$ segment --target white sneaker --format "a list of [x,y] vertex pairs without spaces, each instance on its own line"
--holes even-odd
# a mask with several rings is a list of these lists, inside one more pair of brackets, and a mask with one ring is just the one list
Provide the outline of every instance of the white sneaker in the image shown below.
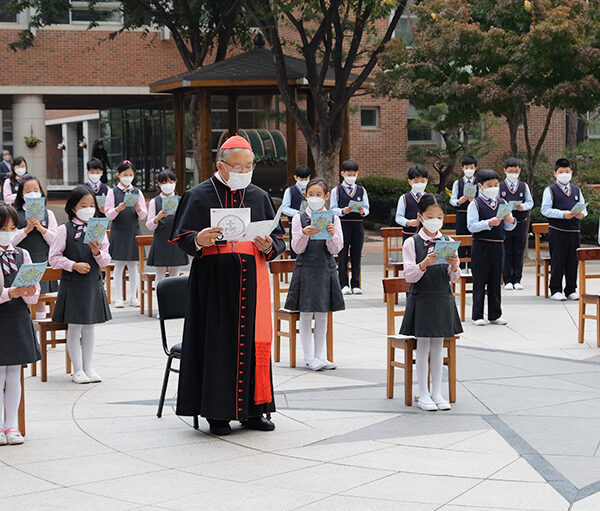
[[550,296],[551,301],[552,300],[559,301],[564,301],[567,299],[563,293],[561,292],[557,292]]
[[20,432],[16,429],[15,428],[11,428],[5,431],[6,439],[8,445],[20,445],[24,443],[24,439]]
[[331,370],[336,369],[337,365],[331,362],[326,359],[317,359],[320,360],[324,365],[323,369],[327,370]]
[[505,325],[509,323],[504,319],[501,317],[499,318],[495,319],[497,320],[490,321],[491,324],[500,325]]
[[434,400],[435,404],[440,411],[446,411],[451,410],[451,407],[450,402],[444,399],[439,399],[441,400]]
[[325,368],[326,364],[326,363],[316,358],[315,358],[310,361],[310,362],[306,363],[306,368],[307,368],[313,371],[319,371]]
[[140,303],[138,299],[136,298],[134,298],[130,300],[129,304],[133,307],[139,307],[140,305]]
[[85,371],[86,376],[89,378],[90,383],[97,383],[102,381],[102,380],[101,376],[94,370],[93,369]]
[[125,306],[125,301],[123,300],[117,300],[115,304],[115,308],[124,308]]
[[72,380],[74,383],[81,384],[86,384],[90,383],[90,379],[83,370],[79,370],[81,371],[78,371],[72,375]]
[[579,300],[579,296],[576,292],[569,294],[567,298],[568,300],[577,301]]
[[512,283],[509,283],[505,284],[504,288],[506,289],[504,290],[514,290],[515,288]]
[[515,283],[514,285],[514,289],[517,290],[523,290],[524,288],[524,286],[520,283]]
[[352,293],[352,291],[350,287],[348,286],[344,286],[342,289],[342,294],[345,295],[351,295]]
[[477,319],[479,320],[474,320],[472,321],[473,325],[478,326],[485,326],[487,323],[485,319]]
[[438,411],[438,407],[437,406],[431,399],[422,401],[419,397],[417,400],[417,406],[422,409],[426,411]]
[[0,430],[0,446],[8,445],[7,444],[7,439],[4,431],[2,430]]
[[356,295],[362,295],[363,293],[361,289],[357,287],[352,289],[352,293]]

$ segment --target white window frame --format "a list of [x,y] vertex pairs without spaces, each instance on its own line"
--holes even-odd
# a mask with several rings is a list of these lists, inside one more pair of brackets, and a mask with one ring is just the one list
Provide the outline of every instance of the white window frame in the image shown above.
[[[410,104],[410,102],[407,102],[407,115],[406,132],[407,144],[412,145],[437,145],[438,143],[436,140],[436,132],[433,128],[429,130],[431,133],[430,140],[408,140],[408,121],[412,119],[418,119],[417,109]],[[413,108],[414,112],[411,111]]]
[[[418,18],[410,9],[411,6],[414,6],[414,0],[409,0],[406,5],[402,14],[401,19],[408,19],[414,21],[413,26],[416,22]],[[395,27],[394,32],[391,38],[398,39],[402,38],[397,34],[399,23]],[[390,16],[390,23],[393,16],[395,11],[393,11]],[[410,45],[406,47],[411,47]]]
[[[381,113],[380,106],[374,105],[375,106],[367,105],[361,105],[360,109],[361,119],[361,130],[377,130],[381,129],[380,116],[381,118],[380,111]],[[371,126],[372,125],[366,126],[362,124],[362,110],[375,110],[375,125]]]
[[[89,25],[90,21],[81,21],[72,19],[72,15],[73,11],[87,11],[89,2],[85,1],[73,1],[71,4],[71,8],[69,11],[69,24],[74,26]],[[115,1],[97,3],[95,7],[97,11],[115,11],[121,7],[121,2]],[[117,21],[113,20],[105,21],[97,21],[97,25],[122,25],[123,21],[123,16],[121,12],[120,19]]]
[[[600,140],[600,129],[598,134],[591,134],[590,131],[590,124],[588,124],[587,129],[587,135],[589,140]],[[588,111],[586,114],[587,119],[589,120],[591,115],[593,115],[594,114]],[[595,120],[594,119],[593,124],[600,124],[600,118],[599,118]]]

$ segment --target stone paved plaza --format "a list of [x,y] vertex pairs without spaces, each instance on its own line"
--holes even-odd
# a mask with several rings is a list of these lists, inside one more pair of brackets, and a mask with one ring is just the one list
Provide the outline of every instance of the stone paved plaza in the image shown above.
[[[385,393],[386,328],[379,255],[369,254],[363,276],[364,295],[348,297],[346,311],[335,314],[335,371],[316,373],[288,367],[287,342],[283,344],[282,361],[273,367],[278,412],[272,416],[277,428],[272,434],[242,430],[236,425],[232,435],[220,438],[209,435],[206,421],[200,420],[200,432],[193,429],[191,419],[174,416],[177,375],[172,376],[163,418],[155,416],[166,358],[161,347],[158,320],[140,316],[134,308],[115,310],[114,321],[97,329],[97,369],[105,379],[101,384],[75,385],[64,372],[64,346],[50,350],[48,383],[26,374],[27,434],[25,446],[0,447],[0,510],[131,510],[135,509],[208,510],[401,510],[416,511],[521,510],[594,511],[600,508],[600,351],[595,342],[595,324],[590,322],[585,345],[577,344],[577,303],[556,303],[534,296],[533,267],[526,267],[525,291],[503,292],[504,315],[509,326],[474,327],[467,322],[458,346],[458,399],[451,412],[430,413],[404,406],[401,372],[396,377],[396,399],[388,400]],[[176,339],[183,323],[169,323],[169,333]],[[302,363],[301,349],[298,345],[298,363]]]

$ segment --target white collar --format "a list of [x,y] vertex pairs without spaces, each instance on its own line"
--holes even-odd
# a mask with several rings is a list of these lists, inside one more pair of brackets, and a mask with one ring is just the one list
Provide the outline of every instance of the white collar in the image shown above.
[[0,247],[0,253],[4,253],[6,251],[16,251],[15,247],[11,244],[10,244],[5,248]]
[[441,231],[438,231],[434,237],[431,237],[429,236],[425,233],[423,228],[421,228],[418,233],[421,238],[426,241],[427,241],[442,237],[442,235]]
[[124,191],[128,191],[134,188],[132,184],[127,187],[125,187],[120,181],[117,185],[120,189]]

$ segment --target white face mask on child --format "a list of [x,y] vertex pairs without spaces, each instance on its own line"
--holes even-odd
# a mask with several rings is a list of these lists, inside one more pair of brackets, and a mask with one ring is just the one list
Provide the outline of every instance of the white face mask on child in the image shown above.
[[42,196],[40,192],[30,192],[25,194],[22,196],[26,199],[32,199],[41,198]]
[[482,190],[484,195],[491,200],[495,200],[497,198],[499,191],[499,187],[489,187],[487,188],[483,188]]
[[317,211],[321,210],[324,207],[326,200],[320,197],[310,197],[307,199],[308,207],[313,211]]
[[134,178],[134,176],[124,176],[119,178],[120,183],[124,185],[125,187],[129,187],[132,183]]
[[27,168],[23,167],[19,167],[21,168],[16,168],[14,169],[17,176],[21,177],[27,173]]
[[309,180],[299,180],[295,182],[297,183],[296,184],[301,191],[304,192],[306,191]]
[[90,218],[92,218],[97,210],[93,207],[88,207],[86,208],[82,208],[76,211],[76,214],[77,218],[83,222],[88,222]]
[[100,181],[101,177],[101,175],[100,174],[90,173],[89,175],[88,173],[88,178],[91,183],[96,184]]
[[170,194],[174,192],[176,184],[174,183],[162,183],[164,184],[160,184],[161,191],[165,194]]
[[347,176],[343,178],[346,183],[347,184],[351,186],[355,184],[357,179],[357,176]]
[[14,231],[0,231],[0,246],[7,246],[11,244],[15,238],[18,232]]
[[430,233],[436,234],[442,227],[443,225],[443,220],[438,218],[433,218],[429,219],[422,219],[421,222],[424,228]]
[[464,169],[463,171],[466,178],[468,179],[472,178],[475,172],[475,170],[473,169]]
[[428,183],[418,182],[411,185],[411,189],[413,193],[417,194],[421,194],[425,191],[427,184]]
[[566,185],[571,181],[572,175],[571,173],[561,173],[559,174],[558,174],[556,179],[560,184],[565,185]]

